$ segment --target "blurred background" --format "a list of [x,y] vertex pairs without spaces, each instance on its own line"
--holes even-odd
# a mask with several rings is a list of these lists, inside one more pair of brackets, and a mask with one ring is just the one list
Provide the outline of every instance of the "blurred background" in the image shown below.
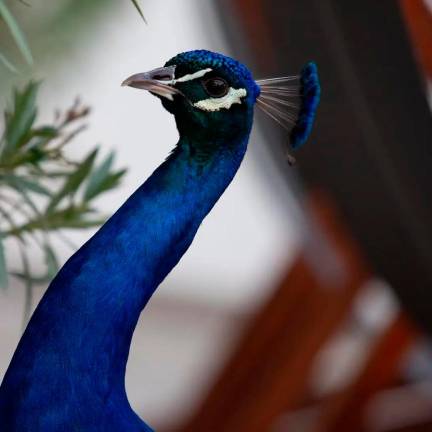
[[432,84],[432,2],[428,0],[343,1],[339,0],[225,0],[141,1],[146,25],[131,1],[95,0],[91,2],[63,0],[57,2],[0,0],[0,109],[10,114],[0,121],[4,150],[0,163],[0,281],[4,289],[0,291],[0,379],[5,372],[29,314],[38,301],[55,271],[93,232],[106,215],[111,215],[163,160],[178,140],[174,122],[155,97],[119,85],[130,74],[159,67],[180,51],[203,48],[228,54],[247,64],[257,78],[294,74],[309,60],[317,61],[322,83],[322,99],[313,133],[306,146],[295,154],[299,162],[293,169],[286,164],[283,151],[287,138],[282,129],[258,113],[246,158],[234,181],[203,224],[190,250],[153,296],[135,332],[127,373],[128,394],[133,407],[155,430],[183,432],[193,431],[260,432],[432,431],[432,202],[432,125],[431,118]]

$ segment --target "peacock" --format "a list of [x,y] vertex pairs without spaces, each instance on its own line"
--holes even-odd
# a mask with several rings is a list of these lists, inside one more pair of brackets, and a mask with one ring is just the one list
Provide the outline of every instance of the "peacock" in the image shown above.
[[132,409],[128,401],[125,388],[125,374],[132,336],[141,312],[158,286],[178,262],[190,245],[201,223],[231,182],[245,155],[253,122],[255,104],[283,126],[290,129],[291,144],[295,149],[304,143],[310,133],[320,95],[320,88],[315,63],[308,63],[299,75],[255,81],[246,66],[228,56],[204,50],[195,50],[176,55],[161,68],[129,76],[122,85],[147,90],[160,99],[164,108],[174,115],[180,138],[170,155],[97,232],[66,263],[54,278],[35,311],[18,345],[0,388],[0,428],[1,432],[118,431],[152,431]]

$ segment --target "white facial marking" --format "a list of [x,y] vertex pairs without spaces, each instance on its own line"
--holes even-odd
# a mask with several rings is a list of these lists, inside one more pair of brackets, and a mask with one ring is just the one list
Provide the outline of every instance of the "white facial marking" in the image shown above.
[[200,78],[209,72],[213,71],[212,70],[211,68],[207,68],[202,70],[201,70],[191,74],[187,74],[171,81],[170,84],[174,85],[177,83],[190,81],[195,79]]
[[218,98],[210,98],[196,102],[193,105],[198,108],[205,111],[218,111],[221,109],[228,109],[234,104],[241,104],[241,98],[247,96],[247,91],[243,88],[235,89],[231,87],[225,96]]

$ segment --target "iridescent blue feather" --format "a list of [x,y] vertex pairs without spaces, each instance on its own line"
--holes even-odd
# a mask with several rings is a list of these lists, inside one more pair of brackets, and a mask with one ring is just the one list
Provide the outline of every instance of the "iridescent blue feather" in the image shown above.
[[300,80],[301,84],[301,91],[300,89],[302,103],[301,104],[297,122],[291,132],[290,137],[290,144],[295,149],[304,144],[311,132],[316,112],[320,99],[320,86],[317,67],[314,62],[310,62],[303,67]]
[[[316,63],[310,62],[303,67],[300,75],[258,80],[256,81],[260,87],[260,94],[257,100],[257,106],[289,132],[290,144],[292,148],[296,149],[303,145],[310,135],[315,117],[320,98],[320,87]],[[294,163],[295,159],[287,152],[287,159],[290,164]]]

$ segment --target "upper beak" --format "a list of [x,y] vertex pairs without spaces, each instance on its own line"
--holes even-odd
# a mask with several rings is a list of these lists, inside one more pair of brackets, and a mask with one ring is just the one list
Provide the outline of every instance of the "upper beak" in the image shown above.
[[128,86],[141,89],[144,89],[173,101],[173,96],[176,94],[183,94],[173,86],[175,79],[175,66],[169,66],[167,67],[158,68],[151,71],[132,75],[122,82],[121,86]]

